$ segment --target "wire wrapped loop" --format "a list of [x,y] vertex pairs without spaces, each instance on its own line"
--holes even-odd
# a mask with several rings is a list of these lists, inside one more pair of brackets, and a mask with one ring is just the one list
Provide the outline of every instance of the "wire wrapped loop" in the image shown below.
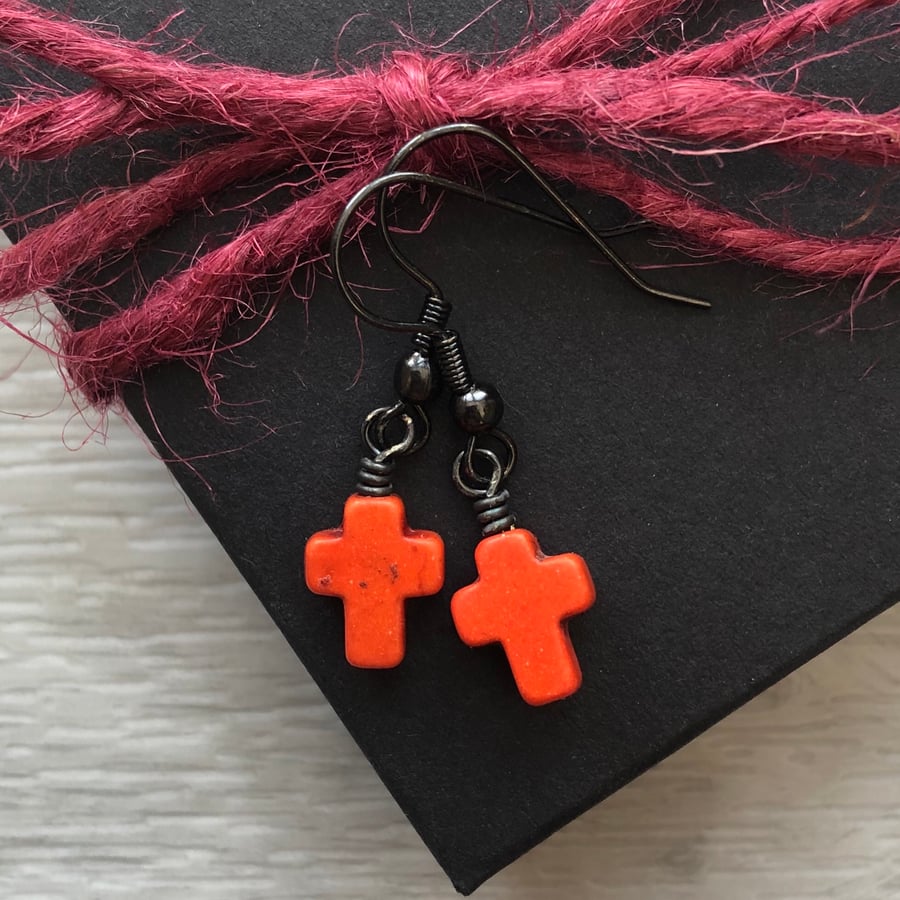
[[516,524],[516,515],[510,511],[509,505],[510,495],[508,490],[504,489],[497,493],[477,500],[472,504],[478,521],[482,526],[482,533],[485,537],[512,529]]
[[[454,460],[452,475],[454,484],[461,493],[474,500],[473,507],[485,537],[512,529],[516,524],[516,517],[509,509],[510,494],[508,490],[501,488],[502,483],[510,472],[515,461],[514,445],[509,459],[505,465],[493,450],[475,446],[471,440],[466,449],[460,452]],[[489,476],[474,471],[474,461],[478,457],[492,468]]]
[[393,491],[392,478],[395,466],[394,459],[379,461],[367,457],[363,457],[360,462],[360,466],[358,472],[356,489],[358,493],[369,496],[389,496]]

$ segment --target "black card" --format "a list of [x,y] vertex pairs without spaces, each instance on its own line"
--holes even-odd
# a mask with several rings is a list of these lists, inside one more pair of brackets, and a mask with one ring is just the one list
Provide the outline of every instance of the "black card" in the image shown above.
[[[197,372],[179,363],[154,368],[127,394],[128,407],[167,459],[177,477],[457,888],[464,893],[750,698],[900,598],[900,428],[896,408],[900,382],[893,329],[818,333],[809,326],[845,305],[854,286],[800,293],[804,285],[739,262],[710,263],[666,249],[671,237],[654,231],[616,239],[616,248],[651,280],[711,299],[711,313],[646,298],[621,278],[583,238],[468,201],[448,199],[424,235],[403,237],[405,248],[446,290],[476,373],[501,387],[508,406],[503,426],[517,439],[522,457],[509,487],[521,523],[535,532],[548,554],[574,550],[586,557],[598,588],[598,603],[570,625],[584,673],[583,689],[569,700],[536,709],[521,702],[500,649],[469,649],[458,640],[449,614],[449,596],[476,576],[472,554],[480,535],[469,505],[451,485],[450,466],[463,441],[440,399],[433,407],[434,432],[428,448],[400,465],[396,481],[413,527],[439,531],[446,543],[446,584],[441,596],[408,602],[408,657],[393,671],[354,670],[344,661],[342,603],[307,592],[301,570],[304,542],[313,531],[339,524],[344,500],[354,489],[359,423],[368,410],[392,400],[392,368],[407,341],[356,323],[330,280],[320,277],[309,302],[283,295],[270,324],[216,364],[223,404],[217,416]],[[352,2],[131,2],[82,0],[63,4],[79,17],[115,23],[130,38],[146,34],[168,12],[188,7],[170,29],[228,60],[294,73],[330,63],[338,30],[360,7]],[[833,165],[810,172],[762,151],[737,159],[675,161],[709,196],[820,233],[839,233],[882,193],[884,209],[897,192],[877,171]],[[67,166],[34,164],[3,179],[18,215],[124,178],[134,145],[157,148],[137,160],[130,177],[143,177],[176,152],[177,138],[159,136],[79,155]],[[339,55],[354,63],[357,50],[396,39],[395,20],[438,43],[482,10],[482,2],[413,4],[391,0],[371,9],[344,32]],[[224,242],[245,214],[188,215],[142,248],[138,270],[126,262],[111,295],[130,303],[141,279],[156,278],[205,241]],[[867,111],[893,107],[900,82],[882,44],[812,66],[803,75],[807,89],[864,98]],[[372,229],[364,234],[376,266],[369,273],[352,250],[357,278],[398,289],[376,302],[414,315],[422,296],[375,247]],[[525,9],[501,6],[450,45],[485,50],[514,42],[526,29]],[[598,227],[626,220],[628,212],[606,199],[568,194]],[[878,31],[877,19],[820,38],[820,51]],[[892,321],[890,297],[869,307],[863,325]],[[228,338],[251,336],[258,321],[235,322]],[[534,192],[515,181],[501,190],[532,201]],[[786,196],[769,193],[786,182],[807,186]],[[543,21],[551,20],[556,4],[544,4]]]

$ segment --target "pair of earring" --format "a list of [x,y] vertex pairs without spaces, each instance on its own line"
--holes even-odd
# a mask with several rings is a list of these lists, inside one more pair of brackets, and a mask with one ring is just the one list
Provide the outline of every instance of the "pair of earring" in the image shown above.
[[[647,285],[609,246],[603,238],[642,226],[644,222],[600,233],[592,228],[512,144],[483,127],[468,123],[455,123],[424,131],[398,151],[384,173],[351,198],[334,228],[331,257],[333,273],[340,290],[360,318],[382,329],[413,334],[413,349],[400,359],[395,374],[396,402],[373,410],[362,423],[362,440],[367,453],[361,459],[355,493],[346,500],[341,527],[315,533],[306,543],[305,579],[310,591],[344,600],[346,660],[353,666],[378,669],[398,666],[405,655],[405,603],[408,598],[437,594],[444,584],[444,544],[436,532],[409,529],[403,501],[393,493],[392,476],[397,460],[424,447],[431,429],[424,405],[436,395],[441,380],[450,391],[452,416],[466,436],[465,446],[454,459],[452,481],[472,502],[483,536],[474,551],[478,580],[455,591],[449,608],[459,637],[470,647],[501,643],[520,694],[528,704],[541,705],[567,697],[581,687],[582,675],[567,629],[568,619],[589,609],[595,601],[595,587],[585,560],[575,553],[545,556],[533,532],[517,526],[505,485],[515,466],[518,451],[512,438],[500,429],[504,402],[495,387],[473,379],[459,334],[447,328],[451,310],[438,285],[400,252],[386,224],[386,189],[397,185],[420,184],[439,187],[585,234],[622,273],[648,294],[696,306],[709,306],[705,301]],[[533,179],[567,218],[561,219],[429,173],[400,170],[407,157],[429,141],[459,134],[489,141],[515,161]],[[394,260],[429,292],[416,322],[394,321],[367,308],[346,280],[341,258],[346,230],[360,206],[379,193],[378,218],[382,236]]]

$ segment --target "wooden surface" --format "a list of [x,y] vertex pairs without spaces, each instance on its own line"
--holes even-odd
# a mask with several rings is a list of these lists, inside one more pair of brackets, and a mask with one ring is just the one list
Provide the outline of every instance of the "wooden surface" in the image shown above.
[[[107,443],[97,441],[63,396],[58,375],[44,356],[0,329],[0,371],[19,370],[0,382],[0,665],[0,896],[6,900],[45,898],[266,898],[450,898],[450,886],[205,526],[136,434],[119,420],[109,421]],[[480,889],[479,898],[630,900],[800,898],[900,898],[900,608],[873,622],[539,847]]]

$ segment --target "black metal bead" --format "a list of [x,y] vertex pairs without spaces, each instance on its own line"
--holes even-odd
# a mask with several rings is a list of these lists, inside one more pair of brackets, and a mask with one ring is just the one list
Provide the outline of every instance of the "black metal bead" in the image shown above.
[[418,349],[414,349],[399,360],[395,369],[394,382],[397,393],[403,400],[420,406],[436,394],[440,383],[435,376],[435,368],[430,357]]
[[451,408],[455,421],[467,433],[479,433],[488,431],[498,426],[503,416],[504,402],[498,390],[493,385],[476,383],[466,391],[453,396]]

